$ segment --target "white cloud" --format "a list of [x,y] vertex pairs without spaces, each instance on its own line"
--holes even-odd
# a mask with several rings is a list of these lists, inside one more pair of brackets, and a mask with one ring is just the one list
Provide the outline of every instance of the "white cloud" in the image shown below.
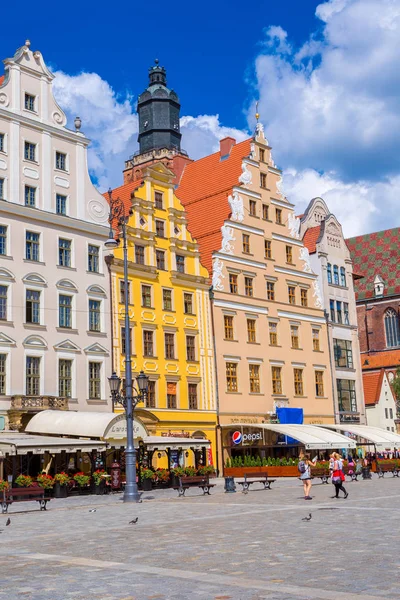
[[238,142],[247,138],[249,133],[233,128],[223,126],[219,120],[219,115],[201,115],[197,117],[185,116],[181,117],[182,146],[188,153],[190,157],[196,159],[219,150],[219,140],[229,136],[234,137]]

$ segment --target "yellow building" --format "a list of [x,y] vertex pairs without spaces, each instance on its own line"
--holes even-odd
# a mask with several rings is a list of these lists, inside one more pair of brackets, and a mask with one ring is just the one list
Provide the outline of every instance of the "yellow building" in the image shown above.
[[[131,213],[127,227],[128,248],[129,296],[132,349],[132,369],[134,378],[142,369],[149,378],[149,392],[146,404],[138,404],[135,413],[140,434],[142,423],[148,436],[179,437],[204,437],[210,440],[215,465],[216,395],[213,344],[209,295],[208,272],[201,264],[198,246],[189,233],[184,209],[174,193],[173,174],[163,163],[157,163],[142,170],[140,180],[126,183],[112,192],[113,199],[120,198]],[[123,250],[120,246],[108,262],[111,275],[112,296],[113,368],[123,379],[125,370],[124,347],[125,334],[124,313]],[[156,452],[153,458],[153,466],[165,466],[166,454]],[[192,452],[182,452],[186,465],[194,465],[195,459]],[[206,461],[210,457],[197,454],[195,462]]]

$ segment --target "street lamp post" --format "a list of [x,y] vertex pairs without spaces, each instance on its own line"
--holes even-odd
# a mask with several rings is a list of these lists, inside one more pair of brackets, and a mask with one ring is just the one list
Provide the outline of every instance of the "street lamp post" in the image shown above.
[[122,404],[125,408],[127,428],[127,442],[125,450],[126,484],[123,498],[123,502],[137,502],[140,497],[136,480],[136,450],[134,446],[133,424],[134,420],[134,410],[138,402],[146,399],[148,388],[148,377],[141,371],[136,380],[138,388],[133,396],[132,368],[131,363],[131,349],[129,313],[129,294],[127,239],[126,225],[129,217],[125,213],[125,207],[123,201],[119,198],[113,200],[111,188],[108,192],[110,208],[109,220],[110,226],[109,238],[105,243],[106,248],[111,249],[118,247],[119,243],[114,236],[113,223],[118,233],[118,237],[122,232],[123,246],[125,318],[125,390],[120,392],[121,380],[114,371],[109,379],[110,389],[113,402]]

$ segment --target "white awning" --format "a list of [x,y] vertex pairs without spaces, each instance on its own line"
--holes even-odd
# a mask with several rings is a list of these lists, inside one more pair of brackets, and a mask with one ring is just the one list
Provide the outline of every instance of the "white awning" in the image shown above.
[[96,440],[63,438],[46,436],[34,435],[9,431],[0,432],[0,456],[11,455],[25,455],[30,452],[34,454],[43,454],[47,452],[53,454],[64,451],[68,453],[74,453],[78,450],[85,452],[96,450],[100,452],[106,450],[107,446],[106,442]]
[[199,438],[185,438],[161,436],[147,436],[142,438],[147,450],[159,450],[174,449],[174,450],[195,448],[193,449],[200,449],[204,447],[208,448],[211,444],[210,440]]
[[223,428],[240,429],[243,433],[242,429],[247,428],[269,430],[295,439],[305,446],[306,449],[347,449],[356,447],[355,441],[345,436],[334,431],[326,430],[314,425],[302,424],[269,424],[265,423],[250,425],[246,423],[236,423],[231,425],[222,425]]
[[331,425],[321,425],[317,427],[339,430],[343,432],[349,433],[365,440],[375,445],[377,449],[392,449],[396,448],[400,449],[400,435],[396,433],[376,427],[364,425],[340,424],[333,424]]

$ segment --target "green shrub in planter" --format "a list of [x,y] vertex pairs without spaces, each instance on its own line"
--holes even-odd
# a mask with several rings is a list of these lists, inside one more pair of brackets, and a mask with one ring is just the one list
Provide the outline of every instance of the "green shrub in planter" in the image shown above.
[[22,475],[22,474],[18,476],[15,481],[16,485],[17,485],[21,487],[29,487],[31,486],[33,482],[33,478],[27,475]]

